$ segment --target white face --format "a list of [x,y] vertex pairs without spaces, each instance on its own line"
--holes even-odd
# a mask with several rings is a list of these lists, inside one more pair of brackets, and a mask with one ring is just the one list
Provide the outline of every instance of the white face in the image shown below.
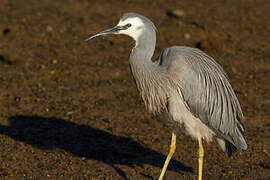
[[136,17],[132,18],[129,18],[124,20],[123,22],[121,19],[117,25],[118,26],[124,26],[128,24],[132,24],[131,25],[128,29],[119,31],[117,34],[123,34],[127,35],[131,37],[136,41],[138,40],[138,38],[142,33],[145,27],[143,22],[140,18]]

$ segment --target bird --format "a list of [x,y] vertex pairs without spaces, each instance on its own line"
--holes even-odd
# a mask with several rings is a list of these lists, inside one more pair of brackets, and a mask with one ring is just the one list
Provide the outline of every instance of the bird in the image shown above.
[[247,145],[245,137],[245,127],[243,123],[244,118],[240,104],[229,81],[227,75],[221,66],[215,60],[200,49],[186,46],[174,46],[164,49],[157,58],[156,60],[152,60],[156,44],[156,35],[157,29],[152,21],[146,17],[137,13],[130,12],[122,15],[117,25],[111,28],[100,32],[86,39],[88,41],[98,37],[110,34],[121,34],[129,36],[135,41],[135,45],[131,51],[129,58],[129,65],[139,93],[149,113],[158,114],[163,117],[162,121],[171,128],[172,132],[170,148],[159,177],[159,180],[163,179],[168,165],[176,149],[176,133],[179,131],[185,131],[193,139],[198,142],[198,179],[202,180],[203,174],[203,163],[204,151],[202,141],[210,142],[214,140],[220,148],[226,155],[231,156],[233,152],[241,152],[247,149]]

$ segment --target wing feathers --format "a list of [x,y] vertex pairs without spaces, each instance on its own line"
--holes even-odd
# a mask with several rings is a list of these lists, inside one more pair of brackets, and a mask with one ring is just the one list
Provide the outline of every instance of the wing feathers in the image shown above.
[[[219,64],[218,64],[210,57],[199,49],[182,46],[168,48],[164,51],[162,60],[166,58],[166,60],[160,64],[168,69],[168,73],[173,75],[174,81],[178,81],[184,99],[188,107],[193,115],[198,118],[220,136],[233,145],[234,147],[227,145],[232,150],[237,149],[238,151],[245,150],[247,146],[243,133],[244,133],[244,127],[241,121],[243,120],[243,116],[241,108],[236,96],[230,84],[227,79],[227,76]],[[175,75],[175,69],[182,68],[182,70],[184,66],[185,71],[177,77]]]

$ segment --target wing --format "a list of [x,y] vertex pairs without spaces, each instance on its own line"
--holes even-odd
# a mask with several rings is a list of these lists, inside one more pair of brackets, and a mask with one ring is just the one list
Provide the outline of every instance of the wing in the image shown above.
[[[245,128],[241,122],[243,118],[242,110],[235,94],[228,80],[226,75],[221,66],[214,61],[214,59],[198,49],[182,46],[176,46],[164,50],[158,62],[162,66],[166,68],[172,81],[177,81],[182,93],[183,98],[188,108],[193,115],[199,119],[216,133],[235,146],[239,150],[245,150],[247,146],[243,133]],[[162,59],[167,61],[162,62]]]

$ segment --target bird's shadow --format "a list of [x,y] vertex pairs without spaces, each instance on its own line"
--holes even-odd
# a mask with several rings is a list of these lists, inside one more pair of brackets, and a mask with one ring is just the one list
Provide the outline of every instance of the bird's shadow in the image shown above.
[[[149,164],[161,168],[166,157],[166,156],[156,151],[144,147],[136,141],[126,137],[116,136],[104,131],[85,125],[79,125],[65,120],[52,117],[53,118],[47,118],[39,116],[15,116],[9,118],[9,126],[4,126],[0,125],[0,133],[4,134],[14,139],[42,149],[62,149],[75,155],[75,156],[82,157],[89,159],[101,161],[113,167],[124,179],[128,179],[123,171],[115,166],[117,164],[122,164],[130,166]],[[180,162],[175,160],[171,160],[168,170],[180,172],[183,171],[188,172],[192,172],[192,167],[187,167]],[[141,174],[147,176],[147,175]]]

